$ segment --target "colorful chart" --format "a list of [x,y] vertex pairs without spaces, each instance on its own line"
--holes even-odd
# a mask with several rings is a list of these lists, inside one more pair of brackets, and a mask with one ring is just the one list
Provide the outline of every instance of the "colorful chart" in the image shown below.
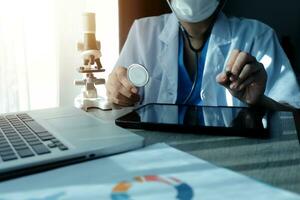
[[135,177],[133,181],[124,181],[117,184],[113,189],[111,195],[111,199],[114,200],[129,200],[132,198],[129,194],[130,189],[132,189],[133,185],[133,183],[143,184],[152,183],[164,184],[174,188],[177,192],[176,197],[176,199],[181,200],[192,200],[194,193],[192,187],[185,183],[173,177],[167,178],[162,177],[153,175],[154,176],[143,176]]

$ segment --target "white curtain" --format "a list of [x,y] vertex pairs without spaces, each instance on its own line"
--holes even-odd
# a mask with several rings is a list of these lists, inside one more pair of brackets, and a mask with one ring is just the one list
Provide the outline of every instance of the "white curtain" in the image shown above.
[[62,105],[72,105],[74,97],[80,93],[80,88],[73,85],[73,80],[82,77],[76,72],[76,68],[80,66],[82,61],[76,47],[77,41],[81,39],[81,13],[87,9],[96,12],[97,20],[97,39],[100,39],[102,44],[102,63],[108,71],[112,68],[118,56],[118,0],[108,0],[0,0],[0,113],[51,107]]

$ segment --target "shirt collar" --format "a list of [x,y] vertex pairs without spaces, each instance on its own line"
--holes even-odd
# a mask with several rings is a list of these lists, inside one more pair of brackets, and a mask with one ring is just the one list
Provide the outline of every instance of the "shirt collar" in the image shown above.
[[[211,38],[215,43],[217,45],[224,45],[230,43],[231,39],[231,34],[229,26],[228,18],[226,16],[222,11],[218,16],[218,17],[213,27],[213,29],[211,34]],[[173,42],[176,37],[178,38],[179,25],[176,17],[172,12],[167,19],[164,27],[160,35],[159,34],[159,39],[166,44],[168,44],[171,42]]]
[[225,45],[231,42],[231,35],[228,18],[226,16],[223,12],[221,12],[218,17],[213,27],[212,34],[211,32],[211,37],[217,45]]
[[164,27],[160,35],[159,34],[159,39],[166,44],[168,44],[173,41],[177,36],[178,39],[179,24],[177,19],[175,15],[176,14],[171,13],[167,19]]

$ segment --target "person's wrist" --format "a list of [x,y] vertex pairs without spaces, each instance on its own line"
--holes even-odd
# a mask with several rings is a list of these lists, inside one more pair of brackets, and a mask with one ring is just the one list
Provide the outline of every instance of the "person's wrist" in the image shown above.
[[267,97],[263,94],[259,97],[257,97],[255,101],[252,101],[242,100],[244,103],[250,107],[262,107],[266,105],[268,101],[268,97]]
[[253,105],[251,106],[260,107],[266,109],[278,111],[278,110],[283,111],[293,111],[295,108],[288,104],[280,103],[265,95],[263,95],[255,105]]
[[262,107],[264,107],[270,104],[271,103],[272,103],[268,97],[263,94],[254,105]]

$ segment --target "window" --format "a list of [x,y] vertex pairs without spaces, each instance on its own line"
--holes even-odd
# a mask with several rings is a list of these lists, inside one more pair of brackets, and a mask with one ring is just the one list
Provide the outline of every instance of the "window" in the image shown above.
[[[80,92],[80,87],[73,85],[74,78],[82,78],[80,74],[76,72],[76,68],[82,64],[80,53],[76,50],[77,43],[82,37],[81,30],[81,13],[87,10],[96,12],[97,24],[97,39],[101,40],[102,48],[102,64],[109,72],[118,58],[118,0],[112,0],[108,1],[102,0],[20,0],[1,0],[0,13],[0,113],[24,110],[54,107],[61,105],[73,105],[73,100]],[[104,94],[102,87],[99,94]]]
[[54,8],[52,1],[48,0],[39,1],[37,0],[28,0],[24,1],[18,0],[8,0],[6,1],[1,1],[0,12],[0,90],[0,112],[8,112],[46,107],[51,107],[56,106],[58,102],[57,83],[57,56],[55,52],[55,45],[53,13]]

